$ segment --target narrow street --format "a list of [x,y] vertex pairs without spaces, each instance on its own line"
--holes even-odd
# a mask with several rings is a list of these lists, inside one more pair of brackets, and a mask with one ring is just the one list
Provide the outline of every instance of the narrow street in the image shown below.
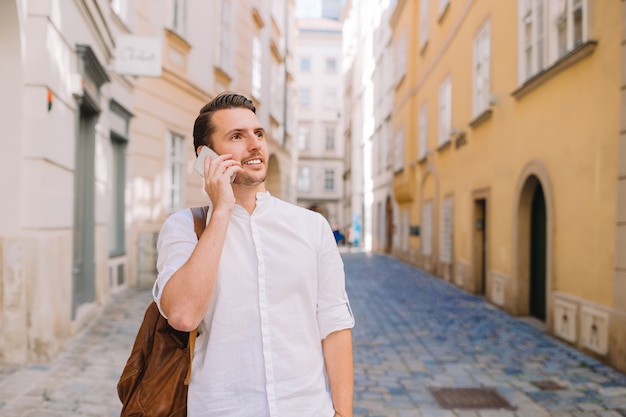
[[[362,253],[344,253],[348,292],[357,324],[354,331],[355,369],[355,417],[542,417],[626,417],[626,376],[558,341],[532,326],[508,315],[479,298],[467,294],[442,281],[389,257]],[[0,417],[118,417],[120,408],[116,392],[116,383],[130,350],[137,329],[150,298],[150,292],[131,289],[117,295],[94,323],[67,343],[66,349],[51,364],[20,366],[0,365]],[[463,404],[449,409],[441,405],[470,400],[473,409]],[[441,388],[488,388],[481,391],[446,391]],[[451,394],[444,398],[448,403],[439,403],[435,396]]]

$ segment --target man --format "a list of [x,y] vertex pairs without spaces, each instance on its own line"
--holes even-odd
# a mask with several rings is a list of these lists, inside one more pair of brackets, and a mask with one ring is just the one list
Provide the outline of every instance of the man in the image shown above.
[[354,322],[346,293],[343,265],[328,222],[319,214],[274,198],[265,189],[268,155],[265,133],[256,115],[253,103],[245,97],[235,93],[222,93],[202,108],[194,126],[194,146],[198,155],[202,146],[208,146],[221,156],[204,162],[204,188],[210,199],[207,225],[199,241],[195,237],[191,210],[183,210],[170,216],[163,224],[158,242],[158,275],[154,288],[154,297],[161,312],[175,329],[189,331],[199,326],[188,396],[188,416],[193,417],[352,417],[353,385],[353,362],[351,332]]

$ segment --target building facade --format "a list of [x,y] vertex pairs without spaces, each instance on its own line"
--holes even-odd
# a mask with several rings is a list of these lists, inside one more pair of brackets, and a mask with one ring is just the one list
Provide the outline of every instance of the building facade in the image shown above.
[[365,175],[371,179],[365,187],[371,197],[371,215],[365,217],[370,219],[371,241],[371,249],[376,252],[391,253],[394,246],[399,245],[398,236],[395,232],[398,228],[398,208],[393,193],[393,168],[394,132],[392,126],[395,84],[393,74],[395,58],[392,40],[392,33],[389,23],[394,7],[395,1],[379,2],[380,9],[373,16],[373,31],[372,35],[373,51],[373,67],[369,78],[373,94],[371,110],[373,115],[372,119],[374,123],[372,133],[369,139],[371,151],[370,158],[370,175]]
[[373,2],[346,1],[342,12],[344,47],[344,109],[342,115],[346,145],[344,184],[346,192],[344,196],[345,217],[351,220],[350,234],[352,243],[364,249],[391,253],[393,245],[397,245],[398,209],[392,191],[393,170],[392,159],[394,148],[392,122],[393,99],[395,90],[393,75],[395,55],[392,42],[392,33],[389,23],[395,4],[394,0]]
[[621,94],[620,103],[620,126],[618,158],[616,215],[615,222],[615,243],[613,304],[617,312],[610,324],[610,332],[616,340],[611,344],[617,347],[618,353],[614,354],[615,362],[620,369],[626,369],[626,360],[623,352],[626,345],[626,335],[623,330],[626,326],[626,307],[623,302],[626,291],[626,251],[624,242],[626,242],[626,0],[621,1],[621,44],[620,61],[621,81],[620,90]]
[[[204,204],[205,196],[202,191],[202,178],[191,169],[196,152],[193,148],[192,127],[201,107],[218,93],[226,90],[239,92],[251,98],[255,103],[260,121],[266,129],[269,152],[267,188],[274,196],[296,203],[295,176],[297,149],[291,135],[295,125],[295,92],[293,67],[296,27],[294,1],[254,1],[191,2],[179,1],[165,3],[150,14],[141,12],[154,7],[149,0],[136,0],[133,5],[136,32],[141,35],[163,39],[163,63],[161,77],[139,79],[135,96],[137,111],[136,122],[132,125],[135,141],[129,149],[129,158],[134,165],[133,182],[141,192],[134,193],[131,238],[137,251],[137,269],[128,275],[138,280],[131,285],[150,286],[155,276],[155,243],[161,223],[171,213],[184,207]],[[244,31],[236,29],[241,25],[251,29]]]
[[1,139],[4,150],[0,157],[3,180],[0,186],[3,198],[0,220],[0,341],[0,359],[4,362],[46,361],[58,351],[64,339],[90,320],[101,303],[106,302],[112,290],[107,269],[113,244],[109,220],[112,194],[121,183],[113,183],[111,168],[116,140],[123,143],[129,139],[128,127],[133,111],[134,81],[114,74],[108,69],[114,57],[116,35],[123,29],[116,20],[108,1],[71,2],[25,1],[6,1],[0,5],[2,24],[1,49],[3,53],[2,78],[2,120],[8,131]]
[[527,316],[564,341],[619,368],[626,369],[624,311],[623,257],[620,234],[622,223],[617,189],[622,187],[618,167],[620,118],[620,55],[622,2],[583,0],[502,2],[495,0],[398,0],[391,22],[396,59],[393,128],[395,133],[394,174],[394,196],[399,207],[399,246],[392,249],[395,255],[472,293],[483,295],[489,301],[515,316]]
[[298,19],[297,69],[295,70],[298,92],[297,133],[298,151],[298,205],[312,209],[323,214],[335,229],[343,229],[346,225],[342,208],[343,186],[343,162],[344,146],[340,118],[342,95],[341,55],[342,39],[341,23],[337,20],[320,18]]
[[[0,82],[4,95],[0,102],[5,130],[0,158],[2,205],[0,220],[0,362],[46,362],[58,352],[66,338],[90,322],[115,291],[130,285],[151,286],[155,275],[155,242],[161,223],[171,212],[190,206],[205,204],[200,177],[193,170],[192,126],[200,107],[222,90],[234,90],[250,96],[257,106],[259,118],[266,128],[270,154],[267,187],[276,196],[295,203],[295,158],[297,149],[293,144],[293,57],[289,40],[295,24],[294,1],[197,2],[181,0],[142,0],[36,1],[13,0],[0,3],[0,49],[3,53]],[[240,24],[252,30],[237,30]]]

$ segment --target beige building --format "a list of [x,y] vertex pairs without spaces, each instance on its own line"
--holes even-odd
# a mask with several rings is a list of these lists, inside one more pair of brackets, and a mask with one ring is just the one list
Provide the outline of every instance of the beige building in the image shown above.
[[[163,6],[149,14],[141,12],[150,9],[151,0],[135,0],[136,33],[163,39],[163,73],[159,78],[142,78],[138,83],[135,98],[137,115],[132,125],[133,144],[129,148],[129,159],[134,166],[132,180],[136,188],[131,206],[133,210],[131,236],[132,247],[139,251],[131,257],[138,260],[136,271],[130,271],[129,278],[137,277],[139,286],[150,286],[155,276],[155,241],[162,221],[171,213],[184,207],[204,204],[201,177],[191,168],[196,155],[193,148],[192,126],[200,108],[219,92],[226,90],[241,92],[254,100],[261,123],[266,127],[269,152],[268,190],[275,196],[295,203],[295,158],[297,149],[292,139],[294,120],[295,88],[293,84],[293,38],[296,32],[293,1],[268,1],[171,2],[170,8]],[[251,30],[238,30],[242,26]],[[162,14],[155,20],[155,13]]]
[[484,295],[487,300],[515,316],[527,316],[558,338],[623,370],[626,366],[624,257],[620,236],[623,224],[620,186],[618,132],[625,130],[620,120],[620,72],[624,73],[620,58],[622,2],[587,0],[535,1],[463,0],[398,0],[391,22],[396,59],[393,127],[395,132],[394,171],[394,197],[399,206],[401,244],[393,247],[393,254],[472,293]]
[[252,97],[268,133],[269,163],[268,189],[276,196],[295,203],[295,148],[292,138],[294,119],[293,57],[289,40],[295,27],[294,1],[227,0],[218,2],[175,0],[96,0],[80,1],[9,0],[0,3],[0,49],[2,53],[0,114],[4,128],[0,163],[2,206],[0,214],[0,362],[46,362],[58,352],[66,338],[87,324],[108,301],[112,293],[129,285],[151,286],[154,276],[155,240],[162,221],[173,211],[203,203],[200,178],[193,170],[192,126],[200,107],[222,90],[235,90]]
[[298,156],[298,197],[297,204],[322,213],[333,227],[344,228],[346,224],[342,207],[344,165],[343,164],[344,146],[340,118],[343,79],[341,74],[342,44],[342,35],[341,24],[338,20],[319,18],[300,18],[298,22],[298,29],[295,77],[298,93],[297,130]]

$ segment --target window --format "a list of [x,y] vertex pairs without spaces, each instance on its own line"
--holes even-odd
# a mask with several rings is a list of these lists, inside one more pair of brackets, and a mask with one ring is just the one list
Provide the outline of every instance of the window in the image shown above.
[[335,178],[334,180],[335,175],[335,171],[332,169],[327,169],[325,170],[324,179],[324,190],[329,191],[333,191],[335,188]]
[[124,221],[125,207],[126,162],[126,153],[127,141],[112,134],[112,160],[113,166],[112,173],[113,177],[112,182],[112,205],[111,209],[109,230],[110,236],[110,243],[109,252],[110,256],[118,256],[125,253],[125,225]]
[[473,52],[473,85],[474,89],[473,94],[473,116],[477,117],[489,108],[490,94],[491,96],[490,87],[490,23],[487,21],[479,31],[474,39]]
[[333,57],[329,57],[331,58],[326,58],[326,63],[325,68],[327,73],[336,73],[337,71],[337,59]]
[[168,134],[167,147],[167,159],[166,163],[167,171],[166,176],[167,180],[166,189],[167,206],[170,211],[174,211],[183,208],[184,200],[184,165],[185,161],[184,152],[184,140],[182,136],[171,132]]
[[427,256],[432,255],[432,235],[433,229],[432,220],[432,202],[429,201],[423,204],[422,208],[421,219],[422,222],[421,233],[422,255]]
[[410,217],[409,210],[404,209],[406,210],[402,210],[400,222],[401,222],[400,232],[401,247],[404,251],[408,251],[409,247]]
[[429,29],[428,25],[429,21],[429,0],[421,0],[420,7],[420,47],[423,48],[427,44],[429,37]]
[[299,91],[299,99],[300,107],[303,108],[308,108],[310,105],[310,89],[308,88],[300,88]]
[[252,95],[258,99],[262,98],[261,97],[262,71],[262,52],[261,41],[258,36],[254,36],[252,42],[252,84],[251,88]]
[[110,125],[111,153],[112,157],[109,166],[112,177],[111,186],[111,200],[108,230],[110,238],[109,241],[109,256],[113,257],[122,255],[126,253],[125,242],[126,187],[127,147],[129,139],[129,126],[132,115],[128,110],[115,101],[111,101],[109,117]]
[[519,80],[520,84],[531,78],[587,40],[587,14],[588,0],[524,0],[519,2],[519,8],[520,30],[519,34],[520,44],[520,55]]
[[557,46],[557,58],[561,57],[576,47],[583,43],[585,30],[584,23],[584,4],[583,0],[552,0],[553,14],[553,33],[556,32]]
[[128,21],[128,0],[111,0],[111,7],[112,9],[121,20],[127,23]]
[[221,6],[220,17],[221,26],[219,32],[219,66],[227,75],[230,71],[231,41],[231,0],[224,0],[220,2]]
[[327,110],[331,110],[336,109],[337,104],[336,91],[335,89],[326,89],[324,93],[324,109]]
[[298,130],[298,149],[302,151],[308,150],[309,146],[310,129],[310,125],[299,125]]
[[325,128],[325,150],[328,151],[333,151],[335,148],[335,128],[329,126]]
[[406,74],[406,67],[407,49],[406,51],[407,43],[407,31],[405,28],[397,42],[395,50],[396,74],[396,84],[399,84],[404,78]]
[[425,102],[421,107],[419,112],[418,121],[418,160],[424,159],[427,155],[427,105]]
[[445,264],[452,264],[453,260],[453,199],[451,196],[443,199],[441,207],[440,223],[439,260]]
[[300,71],[303,72],[307,73],[311,71],[311,61],[309,57],[301,57],[300,60]]
[[182,36],[186,34],[186,0],[171,0],[171,6],[172,4],[171,13],[171,20],[170,22],[172,30]]
[[401,127],[396,134],[395,147],[395,153],[394,168],[396,172],[403,169],[404,159],[404,137],[403,130]]
[[310,168],[308,167],[301,167],[299,168],[298,177],[298,191],[302,192],[306,192],[310,191],[311,180],[310,175]]
[[448,75],[440,85],[439,90],[439,146],[442,146],[450,141],[451,127],[451,99],[452,101],[451,79]]
[[528,79],[544,68],[544,46],[545,42],[544,31],[544,0],[524,0],[520,2],[522,8],[521,13],[522,18],[523,42],[523,56],[524,68],[523,73],[524,79]]

